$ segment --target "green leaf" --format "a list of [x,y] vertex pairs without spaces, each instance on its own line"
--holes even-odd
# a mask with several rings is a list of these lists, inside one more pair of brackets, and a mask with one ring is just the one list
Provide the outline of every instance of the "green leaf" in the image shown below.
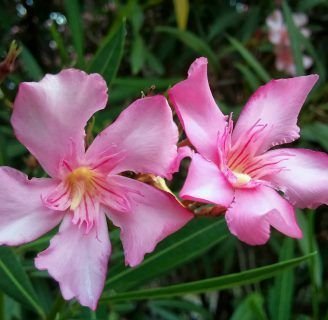
[[257,90],[257,89],[261,84],[259,80],[255,74],[246,66],[242,64],[238,63],[236,63],[236,67],[242,74],[245,80],[248,84],[248,85],[253,91]]
[[268,82],[271,78],[270,76],[260,63],[245,47],[241,42],[236,39],[232,37],[228,36],[228,39],[235,50],[237,50],[246,62],[253,70],[257,75],[259,78],[265,82]]
[[230,320],[241,320],[239,319],[248,320],[266,320],[267,318],[263,306],[263,296],[258,293],[252,293],[246,297],[246,299],[239,304],[238,305],[232,316]]
[[302,52],[300,39],[299,32],[296,26],[295,25],[291,11],[286,1],[283,1],[282,6],[284,17],[285,18],[287,27],[292,51],[297,75],[304,75],[303,56]]
[[157,32],[161,32],[166,33],[175,37],[199,54],[202,55],[206,56],[209,60],[209,61],[215,69],[218,69],[218,61],[217,56],[212,50],[208,44],[196,35],[188,31],[185,31],[177,29],[177,28],[161,26],[162,27],[158,27],[154,30]]
[[31,284],[18,259],[11,249],[7,247],[2,246],[0,249],[0,289],[4,292],[9,296],[22,303],[33,308],[42,318],[46,318],[43,310],[39,304],[36,294]]
[[36,81],[40,80],[43,76],[43,72],[41,68],[36,60],[26,46],[21,45],[22,51],[19,58],[22,62],[23,69],[27,72],[26,73],[31,77],[31,79]]
[[162,242],[154,253],[146,257],[143,263],[137,267],[126,269],[116,274],[110,276],[106,284],[111,289],[122,291],[134,287],[158,276],[168,271],[201,255],[210,248],[222,241],[228,235],[224,219],[214,219],[195,219],[186,226]]
[[302,138],[308,141],[310,141],[318,143],[328,151],[328,125],[323,123],[318,122],[314,122],[305,126],[301,129],[301,134]]
[[314,256],[317,253],[315,252],[308,255],[274,264],[241,272],[213,278],[181,284],[174,285],[160,288],[155,288],[136,291],[132,291],[123,293],[112,293],[104,295],[101,300],[113,303],[121,301],[132,300],[157,299],[184,295],[192,293],[201,293],[211,291],[217,291],[247,284],[255,283],[274,276],[287,269],[295,267],[304,261]]
[[[275,279],[274,285],[271,292],[270,303],[269,307],[270,307],[271,318],[279,320],[287,320],[291,318],[291,309],[293,296],[294,282],[293,270],[287,270],[279,274]],[[282,261],[293,258],[294,254],[294,240],[290,238],[285,238],[283,245],[280,252],[279,260]]]
[[124,20],[117,29],[111,31],[105,38],[99,48],[89,66],[88,71],[102,74],[106,81],[109,86],[111,82],[116,75],[120,64],[123,52],[126,33],[125,24]]
[[132,46],[131,59],[132,74],[133,72],[134,76],[136,74],[141,70],[144,64],[146,52],[145,46],[142,38],[139,34],[135,36]]
[[69,60],[69,55],[66,47],[65,46],[63,38],[59,31],[58,31],[55,23],[53,21],[50,26],[50,33],[57,46],[59,53],[61,57],[62,65],[66,65],[66,64]]
[[83,25],[81,16],[81,12],[79,2],[79,0],[64,0],[64,5],[67,16],[70,29],[73,42],[78,58],[77,62],[79,66],[84,66],[84,40]]

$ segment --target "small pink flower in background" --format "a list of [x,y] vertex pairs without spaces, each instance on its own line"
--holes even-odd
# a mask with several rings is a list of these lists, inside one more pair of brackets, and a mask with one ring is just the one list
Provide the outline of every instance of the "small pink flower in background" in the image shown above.
[[[268,35],[270,42],[274,45],[274,49],[276,56],[276,68],[280,71],[284,71],[288,74],[292,75],[296,75],[296,68],[294,62],[293,55],[291,47],[287,28],[284,22],[282,14],[280,10],[276,10],[266,19],[266,23],[269,29],[269,33]],[[300,32],[306,37],[310,37],[310,30],[304,26],[308,23],[308,19],[306,15],[302,13],[293,13],[293,19],[296,27],[300,28]],[[313,63],[312,58],[306,55],[303,55],[303,63],[305,70],[311,67]]]
[[58,234],[54,236],[48,249],[40,253],[35,261],[37,269],[46,270],[59,282],[64,299],[76,298],[81,304],[95,309],[104,285],[111,248],[105,216],[121,229],[126,265],[135,266],[141,262],[145,254],[153,251],[158,242],[184,225],[192,218],[192,214],[183,208],[172,195],[141,182],[119,175],[125,171],[145,172],[168,178],[177,153],[178,130],[172,119],[172,114],[164,96],[145,97],[131,104],[112,125],[99,134],[87,151],[84,143],[86,123],[93,113],[105,107],[107,102],[107,87],[105,81],[97,74],[88,75],[80,70],[68,69],[56,75],[48,75],[39,82],[21,83],[14,105],[12,123],[17,137],[37,159],[51,178],[29,179],[23,173],[7,167],[0,167],[0,244],[17,245],[34,240],[61,223]]
[[175,108],[189,140],[198,152],[193,155],[186,181],[180,193],[182,198],[216,205],[227,209],[225,216],[230,231],[241,240],[252,245],[264,244],[270,238],[270,225],[289,237],[300,238],[302,233],[297,223],[293,206],[314,208],[321,204],[328,204],[328,154],[304,149],[270,149],[275,146],[293,141],[299,138],[299,129],[296,123],[299,112],[309,92],[318,78],[317,74],[287,79],[273,80],[258,89],[247,102],[234,128],[232,119],[222,114],[211,93],[207,77],[207,59],[199,58],[190,67],[187,79],[170,88],[169,97]]

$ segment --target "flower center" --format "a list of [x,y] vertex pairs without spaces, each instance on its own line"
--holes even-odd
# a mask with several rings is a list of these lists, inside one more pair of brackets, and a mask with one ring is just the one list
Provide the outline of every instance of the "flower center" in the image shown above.
[[233,172],[234,175],[237,179],[235,183],[238,187],[239,186],[246,184],[251,181],[251,177],[247,174],[234,171]]
[[79,167],[73,171],[67,176],[66,181],[68,185],[70,192],[71,204],[70,209],[75,210],[80,204],[85,194],[93,195],[95,191],[95,181],[96,175],[94,171],[87,167]]

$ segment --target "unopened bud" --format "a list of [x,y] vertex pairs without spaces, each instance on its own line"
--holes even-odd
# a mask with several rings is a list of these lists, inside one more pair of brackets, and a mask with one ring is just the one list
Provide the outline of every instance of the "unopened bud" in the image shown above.
[[21,48],[19,48],[16,42],[17,41],[12,41],[8,52],[6,57],[5,58],[1,63],[0,61],[0,83],[2,83],[5,78],[12,72],[13,72],[14,68],[15,61],[17,57],[20,53],[21,52]]

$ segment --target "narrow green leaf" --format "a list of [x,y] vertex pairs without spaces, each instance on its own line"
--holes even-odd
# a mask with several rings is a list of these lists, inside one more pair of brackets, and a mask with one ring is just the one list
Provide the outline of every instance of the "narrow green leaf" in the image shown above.
[[291,11],[286,1],[283,1],[282,6],[283,12],[287,27],[292,51],[297,75],[304,75],[304,70],[302,53],[299,32],[296,26],[295,25]]
[[41,68],[36,60],[29,50],[25,46],[21,45],[22,51],[19,58],[21,60],[23,68],[26,72],[31,78],[31,79],[36,81],[40,80],[43,76],[43,72]]
[[129,289],[156,277],[168,271],[201,255],[207,250],[222,241],[227,235],[227,231],[224,219],[195,219],[185,227],[165,240],[160,244],[155,252],[147,257],[142,264],[135,268],[126,269],[116,274],[110,276],[107,285],[110,289],[118,290],[120,291]]
[[83,25],[81,16],[81,12],[79,2],[79,0],[64,0],[64,5],[67,16],[70,29],[73,42],[78,58],[77,62],[79,66],[84,66],[84,40]]
[[135,36],[132,46],[131,59],[131,64],[132,72],[134,75],[138,73],[142,68],[144,64],[146,53],[144,42],[141,36],[139,34]]
[[115,76],[118,70],[121,60],[123,52],[126,33],[125,24],[124,20],[119,27],[113,31],[113,30],[106,36],[95,55],[89,66],[88,71],[102,74],[106,81],[108,85],[109,85]]
[[166,33],[175,37],[199,54],[202,55],[206,56],[209,60],[209,61],[215,69],[218,69],[218,59],[216,54],[215,54],[207,43],[196,35],[188,31],[180,30],[176,28],[170,27],[161,26],[156,28],[155,31],[160,32]]
[[242,64],[238,63],[237,62],[236,67],[242,74],[244,78],[251,90],[255,91],[261,84],[259,80],[255,74],[246,66]]
[[249,295],[240,303],[239,303],[230,320],[241,320],[239,319],[248,320],[267,320],[267,317],[264,310],[263,303],[263,296],[258,293],[253,293]]
[[239,53],[250,67],[252,68],[259,78],[265,82],[268,82],[271,78],[270,76],[260,63],[245,47],[241,42],[236,39],[232,37],[228,36],[228,39],[232,45]]
[[160,288],[146,289],[145,290],[133,291],[122,293],[111,293],[103,296],[102,301],[108,301],[113,303],[121,301],[132,300],[138,300],[164,298],[183,295],[193,293],[201,293],[211,291],[216,291],[258,282],[265,279],[272,277],[287,269],[295,267],[301,263],[314,256],[317,253],[315,252],[308,255],[274,264],[241,272],[213,278],[181,284],[174,285]]
[[15,255],[10,248],[1,246],[0,249],[0,289],[4,292],[9,296],[22,303],[33,308],[42,318],[46,318],[43,310],[39,304],[36,294],[29,280],[20,263]]
[[[279,320],[287,320],[291,318],[291,309],[293,296],[294,282],[293,270],[287,270],[279,274],[275,279],[274,285],[271,292],[270,304],[270,308],[271,318]],[[285,238],[283,245],[280,252],[279,260],[284,261],[293,258],[294,254],[294,240],[290,238]]]
[[52,37],[56,44],[61,58],[62,64],[62,65],[66,65],[69,59],[69,55],[66,47],[65,46],[63,38],[59,31],[58,31],[55,23],[53,21],[50,26],[50,32]]

